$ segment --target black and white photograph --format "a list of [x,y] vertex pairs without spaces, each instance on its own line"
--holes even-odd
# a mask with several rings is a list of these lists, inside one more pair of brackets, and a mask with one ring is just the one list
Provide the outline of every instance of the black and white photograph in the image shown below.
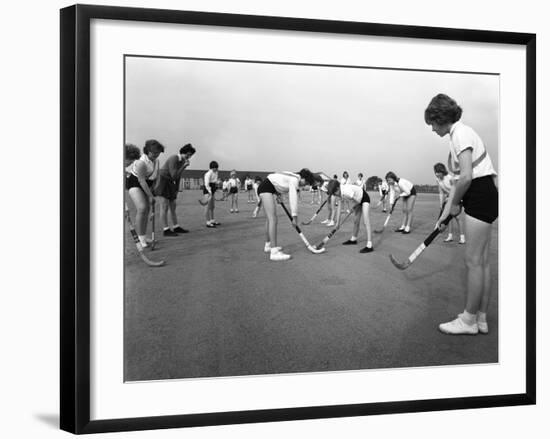
[[128,55],[124,57],[124,208],[124,381],[139,381],[466,365],[499,363],[499,201],[504,196],[498,189],[499,167],[500,76],[494,73],[395,69],[373,66],[327,65]]

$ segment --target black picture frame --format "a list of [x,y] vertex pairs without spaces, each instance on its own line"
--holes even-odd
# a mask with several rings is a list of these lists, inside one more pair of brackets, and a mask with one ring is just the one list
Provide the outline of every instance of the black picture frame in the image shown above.
[[80,5],[75,5],[60,10],[60,58],[61,202],[60,343],[60,429],[78,434],[183,427],[340,417],[536,404],[536,187],[530,184],[526,193],[526,357],[525,393],[489,396],[305,407],[293,408],[116,419],[90,420],[90,223],[90,20],[97,19],[186,24],[341,34],[348,34],[520,45],[526,47],[526,174],[531,182],[536,180],[536,34],[366,23],[184,11]]

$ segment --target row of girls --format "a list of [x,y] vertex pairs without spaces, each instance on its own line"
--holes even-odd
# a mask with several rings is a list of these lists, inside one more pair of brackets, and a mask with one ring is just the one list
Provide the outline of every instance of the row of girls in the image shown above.
[[[459,230],[461,241],[465,243],[465,261],[467,269],[464,310],[455,318],[438,326],[441,332],[448,334],[475,334],[488,332],[487,311],[490,302],[491,288],[489,253],[492,223],[498,218],[498,192],[496,182],[496,173],[489,155],[480,136],[470,127],[461,122],[462,109],[455,100],[444,94],[438,94],[430,102],[424,113],[425,121],[439,137],[450,136],[448,169],[456,178],[446,177],[448,171],[439,163],[433,168],[440,185],[441,213],[434,227],[444,229],[443,221],[449,216],[457,217],[464,208],[464,234]],[[290,255],[283,252],[277,241],[276,195],[288,192],[291,207],[293,224],[297,225],[297,193],[300,186],[316,184],[321,184],[319,177],[303,168],[299,173],[271,173],[258,189],[266,215],[266,241],[263,250],[269,253],[271,261],[282,261],[290,259]],[[327,195],[352,202],[355,213],[355,221],[352,237],[343,244],[350,245],[356,244],[361,217],[364,221],[367,234],[367,244],[360,252],[367,253],[372,251],[369,212],[370,199],[364,188],[331,180],[327,189]],[[403,201],[403,221],[397,232],[410,233],[412,214],[416,197],[416,189],[410,181],[398,177],[394,172],[387,172],[385,180],[389,187],[395,190]],[[341,202],[336,217],[340,221]]]

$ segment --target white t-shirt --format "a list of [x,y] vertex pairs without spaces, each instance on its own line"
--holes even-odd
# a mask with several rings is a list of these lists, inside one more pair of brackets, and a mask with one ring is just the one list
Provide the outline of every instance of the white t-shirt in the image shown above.
[[405,194],[405,196],[409,195],[413,187],[413,184],[409,181],[401,177],[397,183],[397,186],[399,190],[399,192]]
[[342,185],[351,183],[350,182],[349,176],[348,178],[344,178],[344,176],[340,181],[341,186]]
[[298,193],[299,187],[300,175],[289,172],[280,173],[276,173],[270,174],[267,177],[272,184],[279,193],[289,193],[289,200],[290,208],[292,216],[297,216],[298,208]]
[[[469,148],[472,148],[472,161],[473,173],[472,178],[474,179],[489,175],[497,175],[490,158],[486,150],[482,140],[479,136],[473,129],[459,121],[458,121],[451,127],[450,134],[450,152],[451,156],[449,162],[449,172],[458,175],[460,172],[458,157],[460,153]],[[485,158],[481,157],[485,152]]]
[[340,190],[342,199],[353,201],[357,204],[361,202],[363,195],[363,188],[356,185],[350,184],[345,184],[340,186]]
[[437,178],[436,179],[437,182],[442,193],[446,195],[447,197],[450,193],[452,185],[453,186],[455,178],[453,178],[450,174],[446,174],[441,180]]
[[130,165],[126,168],[127,171],[137,177],[141,177],[150,180],[155,180],[159,174],[160,163],[158,159],[154,161],[150,160],[146,154],[142,154],[139,160],[136,160]]
[[240,183],[240,180],[236,177],[231,177],[228,182],[228,187],[232,188],[235,187],[239,187]]
[[218,172],[211,169],[205,173],[204,176],[204,183],[205,187],[209,193],[211,191],[210,186],[211,183],[216,184],[218,180]]

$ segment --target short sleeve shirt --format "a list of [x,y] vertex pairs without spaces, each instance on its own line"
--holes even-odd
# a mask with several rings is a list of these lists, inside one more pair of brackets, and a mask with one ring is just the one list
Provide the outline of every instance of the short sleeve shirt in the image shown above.
[[451,156],[449,162],[449,171],[456,175],[460,173],[458,157],[462,152],[469,148],[472,148],[472,159],[473,173],[472,178],[474,179],[489,175],[496,175],[496,172],[482,140],[476,132],[470,127],[459,121],[451,126],[450,135],[450,152]]
[[356,185],[350,184],[344,184],[340,186],[341,195],[343,199],[350,200],[360,204],[363,196],[363,188]]

